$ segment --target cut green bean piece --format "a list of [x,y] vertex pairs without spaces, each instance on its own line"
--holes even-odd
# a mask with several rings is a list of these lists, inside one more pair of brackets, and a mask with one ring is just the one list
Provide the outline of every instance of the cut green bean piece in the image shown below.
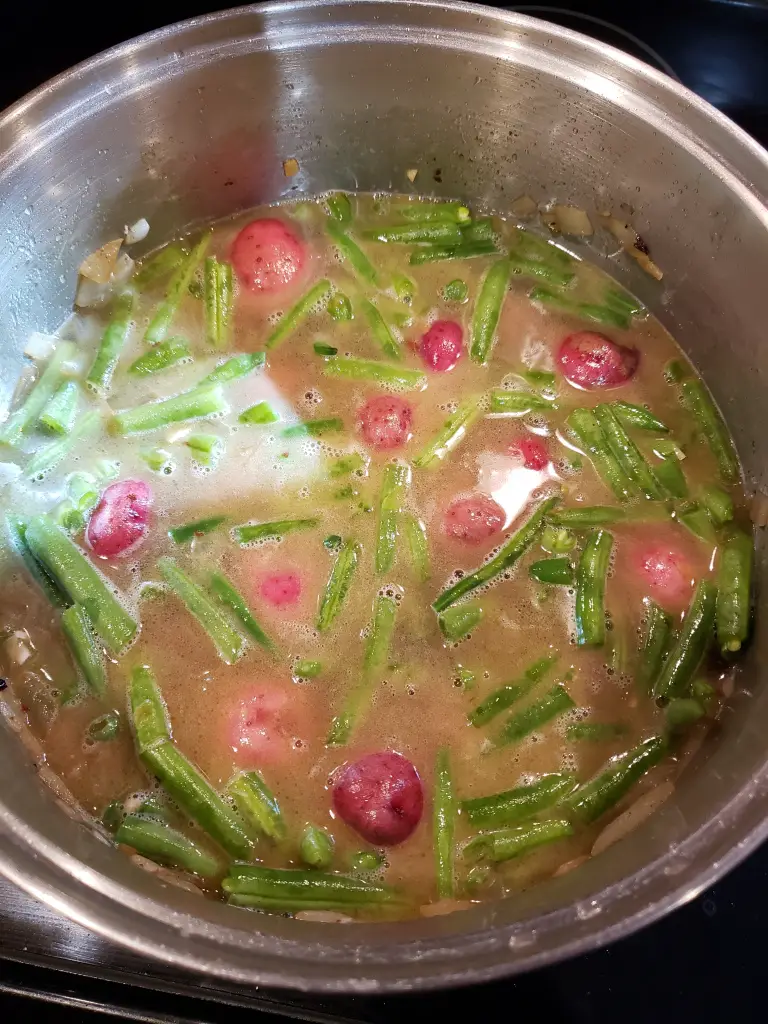
[[620,501],[626,501],[631,494],[632,486],[629,478],[611,450],[594,412],[588,409],[576,409],[569,416],[566,421],[581,447],[592,462],[600,478]]
[[332,478],[337,478],[349,475],[364,470],[366,464],[365,460],[361,454],[356,451],[348,455],[343,456],[331,463],[328,469],[328,475]]
[[600,404],[594,410],[594,415],[614,457],[626,475],[649,500],[660,500],[663,496],[661,488],[652,471],[642,454],[626,432],[609,405]]
[[103,393],[109,390],[113,374],[126,341],[130,329],[134,300],[133,292],[128,291],[119,296],[115,301],[112,315],[103,335],[93,363],[86,378],[86,382],[92,387]]
[[305,659],[298,659],[293,666],[293,677],[300,679],[309,679],[314,678],[321,674],[322,670],[322,664],[319,660]]
[[529,568],[529,575],[539,582],[552,585],[561,585],[568,586],[572,585],[575,579],[574,567],[570,559],[566,557],[558,557],[539,560],[531,564]]
[[173,337],[159,344],[152,349],[135,360],[129,368],[129,372],[138,376],[145,376],[156,373],[175,365],[182,361],[190,359],[191,355],[188,343],[182,337]]
[[276,422],[281,418],[267,402],[262,401],[247,409],[239,415],[238,421],[245,424],[254,425],[261,425]]
[[360,558],[361,550],[359,543],[354,540],[348,540],[341,546],[329,578],[320,600],[316,626],[319,632],[327,631],[341,612],[354,576]]
[[571,823],[564,819],[538,822],[477,836],[464,847],[463,856],[467,859],[488,859],[497,864],[517,857],[543,845],[570,837],[574,831]]
[[40,423],[55,434],[66,435],[72,430],[76,419],[79,396],[79,387],[74,381],[66,381],[61,384],[45,406],[40,416]]
[[603,644],[605,639],[605,589],[613,542],[611,534],[603,530],[596,530],[588,539],[578,564],[576,580],[576,605],[575,612],[577,644],[581,646],[598,646]]
[[219,456],[223,447],[222,439],[218,435],[199,433],[189,434],[183,442],[193,453],[194,459],[199,463],[207,466],[213,464]]
[[686,407],[696,420],[699,427],[706,439],[717,462],[721,478],[726,484],[733,484],[739,480],[739,463],[729,431],[718,409],[702,381],[698,379],[682,380],[681,389],[683,401]]
[[550,412],[556,407],[553,402],[531,392],[523,391],[512,391],[504,389],[495,389],[491,392],[490,407],[491,413],[502,414],[524,415],[532,411],[541,411]]
[[233,612],[240,625],[250,638],[269,651],[274,651],[274,644],[267,635],[254,617],[244,599],[237,589],[221,573],[212,573],[210,580],[211,590],[218,600]]
[[74,659],[91,691],[98,696],[104,695],[107,680],[104,650],[94,632],[93,625],[84,607],[79,604],[74,604],[62,612],[61,621],[63,631]]
[[453,279],[444,286],[442,294],[446,301],[463,303],[467,300],[469,290],[466,282],[460,279]]
[[599,818],[619,801],[642,776],[662,759],[667,749],[667,742],[663,736],[654,736],[627,752],[610,760],[604,769],[589,781],[576,789],[566,802],[570,812],[574,817],[585,823],[591,823]]
[[227,793],[232,798],[239,813],[250,829],[256,833],[265,835],[275,843],[281,843],[286,838],[286,828],[277,799],[266,784],[262,776],[258,771],[252,770],[236,775],[227,785]]
[[173,273],[164,299],[159,305],[144,334],[144,342],[153,345],[163,341],[183,298],[186,294],[193,277],[210,241],[210,232],[207,231]]
[[483,726],[524,696],[545,676],[557,659],[558,654],[550,654],[539,659],[526,669],[521,679],[513,683],[508,684],[493,692],[467,716],[469,721],[475,727]]
[[733,527],[726,536],[719,557],[716,615],[717,637],[722,652],[727,655],[738,652],[749,635],[751,603],[751,585],[754,557],[753,536]]
[[451,415],[437,434],[421,451],[413,461],[413,465],[418,468],[434,468],[465,438],[468,431],[481,415],[482,395],[473,395],[461,402],[455,413]]
[[412,513],[404,512],[401,519],[403,531],[407,542],[411,568],[417,580],[424,583],[430,578],[431,570],[428,542],[425,526],[419,518]]
[[271,868],[252,865],[236,864],[222,882],[222,888],[232,904],[260,909],[293,912],[308,909],[342,911],[358,907],[390,905],[403,902],[396,890],[384,885],[361,879],[309,869]]
[[730,495],[720,488],[715,486],[707,486],[701,490],[701,500],[714,523],[718,526],[723,526],[734,518],[734,508],[733,501]]
[[495,240],[497,236],[492,217],[484,217],[461,225],[462,237],[465,242],[473,242]]
[[161,821],[153,820],[141,815],[126,815],[115,832],[115,843],[133,848],[139,854],[162,865],[178,868],[205,878],[214,878],[220,876],[225,870],[223,864],[191,839]]
[[416,283],[404,274],[395,274],[392,278],[392,288],[398,300],[403,303],[409,305],[413,302],[416,291]]
[[53,606],[59,608],[66,608],[72,604],[72,600],[63,588],[59,586],[54,576],[47,571],[44,564],[38,561],[27,544],[26,539],[26,524],[24,520],[12,514],[6,514],[5,518],[7,534],[11,548],[23,562],[28,572]]
[[33,517],[25,526],[25,540],[31,552],[53,578],[58,586],[69,596],[72,602],[80,604],[86,611],[96,631],[111,651],[119,655],[133,640],[139,626],[116,597],[112,588],[64,531],[58,528],[47,515]]
[[361,307],[371,332],[377,344],[385,356],[391,359],[400,359],[402,355],[400,345],[391,332],[375,305],[366,299],[361,299]]
[[573,742],[583,741],[590,742],[608,742],[626,733],[627,729],[622,723],[587,722],[583,721],[568,726],[566,730],[566,740]]
[[312,312],[317,311],[324,307],[332,290],[332,286],[329,280],[323,279],[312,287],[281,319],[267,340],[265,346],[268,350],[276,347],[281,343],[301,325]]
[[343,421],[339,418],[326,418],[306,421],[286,428],[282,431],[282,436],[289,437],[313,436],[311,437],[323,436],[329,433],[337,433],[343,431],[344,427]]
[[326,223],[327,232],[343,257],[347,261],[358,276],[368,283],[374,285],[378,284],[378,276],[375,268],[366,255],[353,239],[347,234],[337,222],[329,219]]
[[681,524],[689,530],[692,534],[712,547],[716,546],[718,542],[718,536],[707,510],[694,502],[688,502],[676,509],[676,517]]
[[316,355],[327,357],[338,355],[338,348],[322,342],[315,342],[313,345],[313,349]]
[[168,532],[169,537],[177,544],[182,544],[212,532],[226,521],[226,517],[222,515],[205,518],[170,528]]
[[513,247],[529,259],[543,261],[556,266],[565,267],[573,266],[575,262],[574,258],[552,241],[541,237],[523,228],[518,227],[515,231]]
[[170,725],[167,709],[153,673],[148,665],[137,665],[132,669],[129,688],[129,699],[131,718],[136,746],[140,755],[154,746],[170,740],[171,736]]
[[669,698],[685,696],[712,639],[717,599],[717,587],[709,580],[701,580],[696,588],[678,636],[663,666],[654,688],[654,696],[662,698]]
[[157,564],[163,578],[191,614],[198,622],[209,636],[223,660],[228,664],[233,664],[243,654],[244,644],[242,636],[234,630],[200,587],[195,584],[187,575],[180,570],[173,559],[166,557],[159,559]]
[[94,742],[108,742],[115,738],[120,732],[120,719],[118,713],[111,711],[92,720],[87,729],[87,735],[90,740]]
[[496,746],[502,746],[511,743],[515,743],[537,730],[552,720],[575,706],[574,702],[563,685],[558,683],[550,691],[537,701],[510,717],[496,740]]
[[213,385],[223,385],[244,377],[257,369],[263,368],[266,358],[263,351],[249,353],[242,353],[232,357],[220,364],[197,385],[198,389]]
[[457,224],[446,221],[427,221],[423,223],[413,223],[370,229],[363,232],[363,237],[371,241],[376,241],[385,243],[412,244],[426,243],[448,245],[456,245],[462,243],[462,232]]
[[112,833],[116,832],[125,816],[125,812],[122,802],[118,800],[113,800],[107,806],[102,813],[101,818],[101,822],[108,831]]
[[567,508],[549,515],[548,520],[552,525],[575,529],[612,524],[624,521],[627,517],[624,509],[610,506],[586,506],[581,508]]
[[673,638],[673,624],[671,616],[665,612],[654,602],[650,602],[647,623],[641,653],[641,662],[639,676],[645,692],[649,694],[653,693],[663,664],[668,654]]
[[462,813],[466,815],[472,825],[481,829],[515,825],[558,803],[574,789],[576,784],[575,775],[554,773],[545,775],[533,783],[521,786],[511,790],[488,796],[463,800],[460,805]]
[[653,452],[662,461],[654,467],[654,475],[666,493],[672,497],[679,498],[688,498],[688,486],[680,462],[679,450],[675,444],[663,439],[655,442],[653,446]]
[[352,305],[348,297],[342,293],[335,293],[329,299],[327,305],[327,310],[332,319],[337,322],[344,322],[351,321],[353,317]]
[[562,555],[571,551],[575,548],[577,541],[573,533],[566,528],[553,524],[546,526],[542,534],[540,544],[544,550],[554,555]]
[[350,224],[353,218],[352,207],[349,196],[344,193],[330,193],[326,198],[326,204],[332,217],[341,225],[346,225]]
[[504,543],[496,556],[473,572],[466,575],[442,592],[431,605],[436,612],[441,613],[473,590],[490,582],[511,568],[535,541],[543,528],[545,518],[557,503],[558,499],[553,497],[543,500],[538,506],[525,524]]
[[187,257],[186,251],[180,245],[172,244],[166,246],[141,263],[133,278],[133,283],[141,288],[151,285],[174,272]]
[[564,287],[572,281],[575,275],[573,271],[563,269],[540,261],[526,258],[513,251],[510,254],[511,273],[513,277],[534,277],[543,279],[555,287]]
[[437,886],[437,894],[440,899],[449,898],[455,896],[454,839],[456,810],[449,751],[442,747],[437,754],[435,768],[433,823],[434,849]]
[[320,520],[315,518],[285,520],[256,524],[250,523],[235,527],[233,531],[234,537],[239,543],[244,544],[271,538],[281,538],[289,533],[313,528],[319,524]]
[[556,292],[544,287],[535,287],[529,293],[530,300],[592,322],[624,329],[629,328],[630,318],[628,314],[610,307],[593,304],[575,302]]
[[374,851],[369,851],[365,850],[354,853],[350,859],[350,866],[352,871],[356,873],[371,873],[377,871],[382,867],[384,860],[381,854]]
[[227,406],[220,386],[201,386],[174,397],[143,405],[117,413],[113,421],[113,432],[123,435],[157,430],[175,423],[191,421],[217,415],[227,411]]
[[691,697],[686,698],[676,698],[671,700],[664,709],[664,713],[667,725],[671,732],[675,732],[686,729],[705,716],[706,712],[701,702]]
[[47,475],[67,457],[81,440],[95,433],[101,425],[101,413],[95,409],[91,409],[82,415],[68,434],[58,438],[37,451],[28,463],[25,469],[25,476],[31,480],[41,480]]
[[438,201],[434,202],[419,200],[410,202],[393,204],[391,214],[402,216],[404,220],[417,222],[440,221],[452,221],[459,224],[464,224],[470,221],[471,215],[470,210],[460,201]]
[[149,771],[156,776],[172,800],[225,850],[233,857],[248,858],[253,851],[244,825],[231,806],[213,788],[205,777],[172,743],[164,741],[146,749],[141,754],[141,759]]
[[56,346],[46,366],[20,406],[12,411],[0,429],[0,442],[10,445],[16,444],[24,433],[37,421],[43,410],[58,388],[61,382],[63,365],[76,355],[76,347],[71,342],[60,342]]
[[380,500],[375,559],[376,572],[382,574],[391,571],[394,562],[403,503],[410,480],[410,468],[404,463],[390,463],[385,467]]
[[606,290],[604,303],[605,305],[631,317],[645,312],[645,307],[629,293],[613,285]]
[[470,330],[470,358],[477,363],[486,363],[490,357],[503,304],[509,284],[512,269],[509,259],[503,258],[492,265],[484,277],[475,303]]
[[327,360],[323,371],[326,376],[358,381],[369,381],[385,387],[390,387],[400,390],[422,390],[426,385],[426,376],[422,371],[410,369],[380,361],[337,356]]
[[416,266],[433,262],[471,259],[476,257],[496,255],[500,252],[494,240],[481,239],[476,241],[464,241],[456,245],[424,245],[412,252],[409,258],[410,266]]
[[326,831],[313,825],[308,825],[303,834],[300,846],[300,855],[303,862],[311,868],[323,869],[329,867],[333,858],[333,841]]
[[613,401],[611,405],[612,410],[616,417],[626,426],[653,432],[668,433],[669,428],[646,407],[622,401]]
[[483,609],[477,602],[471,601],[466,603],[455,605],[439,615],[438,620],[441,631],[448,640],[456,641],[468,635],[479,624],[483,617]]
[[172,472],[174,468],[174,463],[170,453],[163,449],[156,448],[140,451],[139,456],[145,462],[149,469],[155,472],[168,474]]

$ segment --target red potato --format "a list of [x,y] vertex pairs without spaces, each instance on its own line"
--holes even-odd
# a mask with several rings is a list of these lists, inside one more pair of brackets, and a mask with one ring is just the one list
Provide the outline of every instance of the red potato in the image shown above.
[[338,770],[332,780],[333,807],[338,816],[364,839],[374,845],[391,846],[400,844],[412,834],[421,820],[424,798],[421,780],[413,764],[401,754],[390,750],[371,754]]
[[296,605],[300,600],[302,592],[302,578],[298,572],[290,571],[283,571],[265,574],[259,584],[259,593],[262,599],[275,608],[279,608],[289,605]]
[[239,767],[248,768],[278,764],[284,761],[296,747],[296,741],[302,728],[305,708],[302,695],[295,687],[289,692],[287,687],[274,682],[263,682],[241,691],[234,702],[225,712],[224,725],[224,740]]
[[486,494],[477,494],[454,500],[448,507],[444,516],[444,528],[447,535],[472,545],[479,545],[502,530],[506,519],[505,512],[497,502]]
[[531,435],[522,438],[509,446],[509,454],[522,462],[525,468],[538,471],[544,470],[551,461],[544,441],[538,437]]
[[307,249],[305,244],[288,224],[278,218],[259,218],[246,225],[239,233],[232,244],[231,257],[234,269],[243,285],[251,291],[260,294],[274,294],[290,286],[302,271],[307,260]]
[[462,355],[463,349],[463,334],[461,326],[454,321],[438,320],[431,325],[430,329],[421,337],[418,348],[419,355],[427,367],[436,372],[446,372],[451,370],[455,367]]
[[560,345],[557,356],[557,361],[562,373],[571,384],[586,390],[616,388],[626,383],[636,372],[640,360],[637,349],[619,345],[598,332],[583,331],[568,335]]
[[631,564],[647,595],[667,610],[677,612],[687,607],[692,593],[695,570],[685,553],[678,549],[663,543],[634,548],[631,555]]
[[412,428],[413,413],[410,403],[396,395],[379,395],[369,399],[358,412],[358,419],[363,437],[367,444],[379,450],[389,450],[403,446],[412,436]]
[[141,542],[148,531],[152,494],[147,484],[137,479],[115,482],[106,488],[91,515],[86,532],[87,543],[98,557],[111,558],[129,553]]

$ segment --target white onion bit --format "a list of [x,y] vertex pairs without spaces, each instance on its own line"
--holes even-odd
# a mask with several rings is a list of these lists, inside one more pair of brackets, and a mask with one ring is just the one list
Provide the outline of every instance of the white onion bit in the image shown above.
[[125,227],[124,236],[125,244],[130,245],[144,240],[148,235],[150,228],[149,222],[145,218],[141,218],[132,225]]

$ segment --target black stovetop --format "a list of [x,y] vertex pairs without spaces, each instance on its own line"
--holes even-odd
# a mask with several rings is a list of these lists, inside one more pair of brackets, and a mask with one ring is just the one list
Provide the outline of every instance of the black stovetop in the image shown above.
[[[0,1020],[15,1021],[32,1013],[35,1023],[83,1024],[107,1015],[115,1019],[236,1024],[285,1019],[383,1024],[404,1011],[447,1021],[534,1018],[538,1024],[620,1021],[624,1024],[696,1020],[697,1024],[763,1021],[766,1016],[761,997],[764,969],[762,924],[768,917],[768,845],[719,884],[661,922],[606,949],[519,978],[447,993],[375,999],[369,997],[323,998],[231,988],[167,970],[101,942],[0,881]],[[552,20],[622,48],[684,82],[768,146],[768,1],[692,0],[567,0],[551,4],[494,4]],[[5,5],[0,36],[0,109],[46,79],[102,49],[159,26],[209,11],[214,0],[168,0],[151,6],[139,0],[127,5],[43,3]]]

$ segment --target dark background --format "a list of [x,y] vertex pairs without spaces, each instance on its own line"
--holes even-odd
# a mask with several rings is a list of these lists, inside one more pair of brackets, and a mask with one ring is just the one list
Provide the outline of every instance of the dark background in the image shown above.
[[[768,848],[761,849],[722,882],[658,924],[609,948],[516,979],[458,991],[416,997],[321,999],[255,992],[252,1009],[218,1005],[189,996],[160,993],[130,984],[129,976],[121,984],[44,967],[44,956],[35,964],[19,962],[31,956],[0,922],[0,1021],[19,1021],[29,1014],[37,1024],[115,1020],[222,1022],[229,1024],[296,1019],[384,1024],[402,1014],[451,1021],[535,1019],[537,1023],[620,1021],[624,1024],[694,1021],[698,1024],[766,1021],[764,994],[764,923],[768,922]],[[544,5],[516,5],[522,10],[597,36],[675,75],[768,146],[768,3],[719,0],[585,0]],[[105,48],[152,29],[211,10],[215,0],[169,0],[153,3],[64,5],[45,2],[4,5],[0,27],[0,109],[50,77]]]

